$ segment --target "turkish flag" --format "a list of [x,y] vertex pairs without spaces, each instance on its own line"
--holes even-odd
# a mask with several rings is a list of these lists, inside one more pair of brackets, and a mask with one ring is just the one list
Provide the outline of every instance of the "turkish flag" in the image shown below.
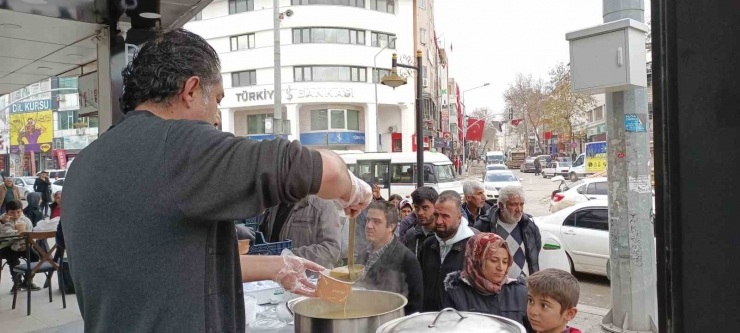
[[468,126],[466,134],[466,139],[470,141],[478,141],[478,142],[482,141],[483,134],[485,127],[485,120],[481,119],[472,118],[468,118],[468,122],[467,126]]
[[513,119],[515,120],[511,120],[511,122],[512,126],[517,126],[523,121],[525,120],[523,119]]
[[552,137],[552,132],[551,132],[547,131],[549,132],[544,132],[544,139],[546,140],[550,140]]

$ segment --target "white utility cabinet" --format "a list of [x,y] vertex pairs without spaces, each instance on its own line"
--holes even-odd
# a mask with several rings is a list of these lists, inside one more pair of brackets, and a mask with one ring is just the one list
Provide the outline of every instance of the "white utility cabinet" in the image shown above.
[[630,19],[624,19],[565,34],[570,46],[570,56],[571,88],[573,92],[593,95],[608,92],[622,91],[647,86],[646,57],[646,37],[649,27],[643,23]]

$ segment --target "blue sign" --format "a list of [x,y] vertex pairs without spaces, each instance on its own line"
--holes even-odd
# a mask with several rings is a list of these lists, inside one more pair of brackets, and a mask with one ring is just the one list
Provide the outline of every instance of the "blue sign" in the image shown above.
[[350,132],[346,131],[340,132],[336,132],[322,131],[322,132],[300,133],[300,142],[304,145],[365,145],[365,133],[359,132]]
[[[255,141],[271,140],[275,139],[275,135],[273,134],[259,134],[255,135],[248,135],[246,136],[248,139],[257,140]],[[286,139],[288,138],[288,135],[282,135],[283,138]]]
[[641,115],[635,114],[625,114],[625,118],[624,122],[625,126],[625,130],[628,132],[647,132],[644,119],[646,115],[640,114]]
[[11,113],[18,113],[33,112],[45,110],[52,110],[52,104],[50,99],[45,100],[41,100],[16,103],[11,106]]

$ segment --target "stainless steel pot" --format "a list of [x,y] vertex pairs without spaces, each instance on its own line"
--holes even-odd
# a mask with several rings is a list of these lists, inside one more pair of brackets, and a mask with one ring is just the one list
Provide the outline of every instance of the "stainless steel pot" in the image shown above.
[[376,333],[413,333],[420,332],[473,333],[482,332],[489,333],[493,332],[500,333],[525,333],[526,331],[522,325],[510,319],[488,314],[465,312],[459,312],[452,308],[448,308],[438,312],[434,312],[420,313],[390,321],[377,329]]
[[306,298],[298,300],[292,305],[295,321],[295,333],[327,333],[338,332],[345,333],[349,332],[358,333],[374,333],[378,327],[389,321],[404,316],[404,308],[407,304],[407,299],[399,294],[382,291],[355,290],[351,293],[346,302],[346,312],[348,318],[336,319],[334,315],[345,311],[345,303],[329,303],[317,298]]

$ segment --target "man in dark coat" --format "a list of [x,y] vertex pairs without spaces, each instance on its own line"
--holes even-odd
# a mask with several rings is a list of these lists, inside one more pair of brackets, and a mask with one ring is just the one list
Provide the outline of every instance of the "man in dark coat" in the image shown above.
[[48,173],[46,171],[42,171],[39,177],[35,181],[33,186],[34,188],[34,192],[38,192],[41,197],[42,201],[40,208],[45,216],[49,216],[49,204],[51,200],[51,183],[48,177]]
[[514,186],[506,186],[499,191],[499,199],[497,207],[493,208],[475,224],[474,228],[482,232],[489,232],[497,234],[507,241],[514,263],[508,273],[510,278],[517,279],[519,275],[529,276],[539,270],[538,256],[542,246],[541,233],[530,215],[524,213],[524,193],[522,188]]
[[465,181],[463,184],[463,190],[465,197],[465,201],[462,206],[463,212],[463,217],[468,220],[469,227],[473,227],[475,223],[479,220],[481,216],[485,215],[492,206],[486,200],[485,190],[482,183],[475,181]]
[[407,230],[401,230],[401,239],[406,246],[412,251],[418,259],[419,253],[426,239],[434,236],[434,205],[437,200],[438,195],[435,189],[430,187],[425,186],[417,189],[411,195],[413,203],[416,210],[400,222],[403,226],[405,222]]
[[465,257],[466,244],[469,238],[475,234],[474,230],[468,226],[467,221],[462,218],[462,204],[460,196],[457,192],[449,190],[441,193],[435,205],[435,235],[424,242],[419,258],[421,264],[424,284],[424,295],[423,312],[440,311],[442,307],[442,301],[444,293],[444,280],[449,273],[462,270]]
[[394,234],[398,219],[398,211],[392,203],[385,201],[375,201],[368,206],[367,221],[365,227],[366,237],[370,243],[365,250],[358,254],[358,263],[365,265],[366,274],[358,285],[369,289],[382,290],[402,294],[409,300],[405,310],[405,314],[420,312],[422,308],[423,293],[422,274],[420,265],[413,253],[401,244]]

